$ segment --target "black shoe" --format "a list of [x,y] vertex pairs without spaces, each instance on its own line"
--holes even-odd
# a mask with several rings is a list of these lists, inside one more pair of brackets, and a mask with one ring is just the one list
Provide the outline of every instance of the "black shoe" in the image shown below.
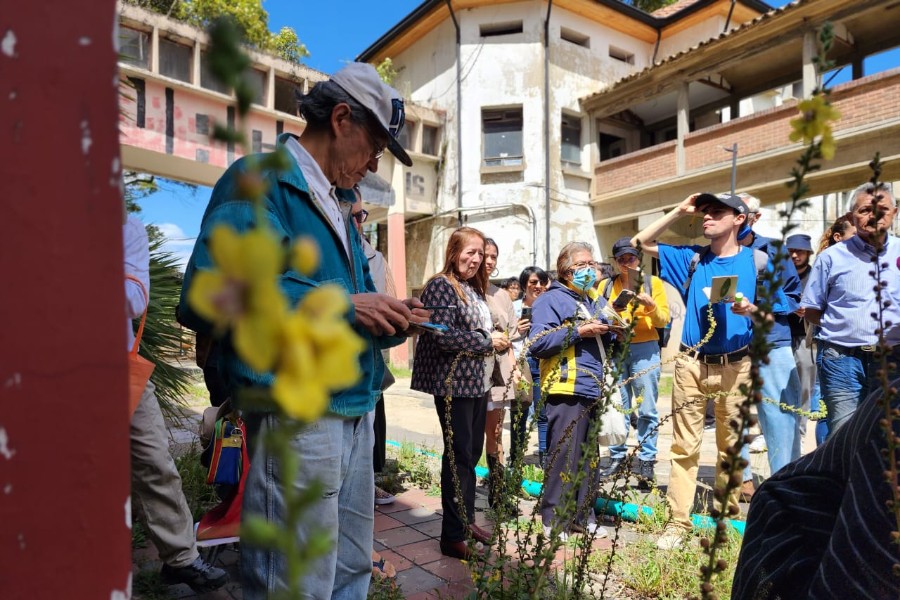
[[704,430],[714,430],[716,429],[716,425],[715,421],[711,421],[713,422],[705,422],[704,426]]
[[639,469],[638,488],[643,491],[648,491],[656,486],[655,469],[655,461],[651,461],[639,460]]
[[608,479],[619,471],[624,459],[618,458],[616,459],[611,459],[607,467],[600,470],[598,474],[601,479]]
[[196,592],[205,592],[218,589],[228,581],[228,574],[222,569],[212,566],[199,557],[195,561],[185,567],[173,567],[164,563],[161,572],[162,581],[169,585],[185,583]]

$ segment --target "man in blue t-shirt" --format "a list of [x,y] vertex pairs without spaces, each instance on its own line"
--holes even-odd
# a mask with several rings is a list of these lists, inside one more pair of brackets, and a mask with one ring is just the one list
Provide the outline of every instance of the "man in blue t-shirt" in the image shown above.
[[[799,458],[801,450],[800,419],[796,412],[789,409],[801,409],[801,384],[792,346],[791,327],[788,317],[797,310],[802,292],[799,278],[795,267],[784,249],[779,266],[778,276],[780,285],[772,296],[772,326],[767,336],[770,347],[768,354],[768,362],[759,365],[762,381],[762,402],[757,405],[760,426],[765,443],[771,474],[775,473],[787,464]],[[774,265],[778,251],[771,239],[757,234],[752,228],[761,218],[761,204],[759,198],[743,193],[739,195],[749,209],[748,228],[738,234],[742,245],[766,252]]]
[[[718,458],[716,465],[717,486],[723,486],[727,478],[720,465],[729,458],[726,450],[738,440],[738,432],[728,424],[732,420],[740,420],[739,409],[743,399],[739,386],[750,382],[750,362],[748,345],[751,337],[750,315],[756,310],[756,269],[753,250],[743,246],[737,241],[737,233],[748,217],[748,207],[739,197],[729,194],[716,195],[703,193],[689,196],[673,210],[636,235],[631,242],[641,245],[645,254],[660,259],[660,277],[681,292],[685,307],[681,351],[675,366],[672,402],[673,440],[671,451],[671,472],[667,494],[673,520],[656,544],[662,549],[671,549],[684,544],[684,535],[691,527],[691,511],[693,507],[707,397],[713,397],[715,405]],[[703,214],[703,236],[710,241],[708,251],[701,246],[674,246],[656,243],[657,238],[681,217]],[[710,304],[712,278],[719,276],[737,276],[736,289],[726,294],[726,300]],[[738,510],[739,488],[735,488],[726,503]],[[705,339],[711,327],[710,308],[716,326],[709,340]],[[691,265],[696,254],[700,258],[691,274]],[[737,292],[743,296],[740,302],[733,301]]]

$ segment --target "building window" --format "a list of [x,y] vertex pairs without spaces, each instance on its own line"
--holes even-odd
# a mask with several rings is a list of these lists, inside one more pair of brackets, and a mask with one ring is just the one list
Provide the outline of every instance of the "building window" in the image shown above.
[[561,161],[581,165],[581,120],[578,116],[567,115],[563,114],[561,124]]
[[161,38],[159,41],[159,73],[164,76],[172,78],[187,83],[191,83],[191,68],[192,48],[172,41],[167,39]]
[[436,127],[428,125],[423,125],[422,138],[422,153],[428,155],[437,156],[438,152],[438,139],[439,129]]
[[203,88],[214,91],[219,92],[223,94],[230,95],[231,89],[213,76],[209,68],[207,52],[203,52],[201,55],[201,79],[200,84]]
[[267,73],[254,69],[249,69],[247,72],[249,82],[254,91],[254,96],[252,102],[258,105],[265,106],[265,96],[267,77]]
[[522,145],[522,135],[523,121],[521,108],[512,108],[510,109],[491,109],[482,111],[484,147],[483,156],[485,166],[510,166],[521,165],[523,156]]
[[120,62],[145,69],[149,69],[150,59],[150,34],[146,32],[136,30],[123,27],[120,30],[119,39],[120,43],[119,56]]
[[610,45],[609,48],[609,56],[615,60],[623,62],[630,65],[635,65],[635,59],[634,54],[620,48]]
[[275,110],[295,116],[299,116],[298,103],[299,96],[302,95],[302,84],[275,77],[275,101],[274,106]]
[[560,36],[562,40],[569,42],[573,44],[587,48],[590,48],[590,38],[589,36],[561,26],[560,32]]
[[523,22],[520,20],[511,22],[484,24],[480,25],[480,33],[481,37],[495,37],[523,33]]
[[413,144],[414,144],[415,128],[416,123],[414,121],[407,119],[403,127],[397,137],[397,140],[403,148],[409,151],[414,151]]

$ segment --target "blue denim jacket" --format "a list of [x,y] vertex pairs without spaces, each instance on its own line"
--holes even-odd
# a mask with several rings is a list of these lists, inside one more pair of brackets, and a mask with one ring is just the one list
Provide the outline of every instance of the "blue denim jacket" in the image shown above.
[[[317,272],[307,277],[288,267],[280,276],[280,284],[291,305],[295,306],[309,291],[325,283],[339,283],[348,294],[376,292],[357,231],[351,229],[350,218],[345,218],[352,260],[348,260],[342,241],[326,216],[311,198],[308,185],[299,167],[290,157],[291,170],[262,174],[269,187],[264,204],[270,225],[287,248],[299,236],[312,237],[319,245],[321,257]],[[247,169],[248,160],[259,160],[258,156],[242,158],[231,165],[216,184],[201,223],[201,230],[186,269],[178,314],[180,323],[198,332],[211,333],[211,325],[191,310],[187,302],[187,293],[195,270],[211,268],[212,264],[207,245],[210,234],[216,225],[226,223],[239,232],[248,231],[255,219],[255,209],[250,201],[242,199],[237,186],[238,175]],[[385,366],[379,350],[402,343],[404,337],[375,337],[356,323],[352,304],[347,317],[357,333],[367,342],[366,349],[359,357],[363,377],[356,385],[332,395],[329,412],[348,417],[358,417],[372,410],[379,396]],[[223,343],[219,369],[231,394],[238,388],[268,386],[274,381],[271,373],[256,373],[237,357],[226,339]],[[337,194],[344,204],[343,211],[347,217],[354,198],[352,191],[338,189]],[[279,138],[279,145],[286,140],[286,134]]]

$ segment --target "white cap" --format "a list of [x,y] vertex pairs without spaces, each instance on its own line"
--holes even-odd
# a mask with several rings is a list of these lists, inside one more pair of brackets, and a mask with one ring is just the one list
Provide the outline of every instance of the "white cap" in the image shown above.
[[405,119],[404,103],[398,92],[382,81],[374,67],[366,63],[352,62],[331,76],[331,81],[337,84],[355,100],[370,112],[388,137],[387,149],[406,166],[412,166],[412,160],[396,139],[404,125]]

